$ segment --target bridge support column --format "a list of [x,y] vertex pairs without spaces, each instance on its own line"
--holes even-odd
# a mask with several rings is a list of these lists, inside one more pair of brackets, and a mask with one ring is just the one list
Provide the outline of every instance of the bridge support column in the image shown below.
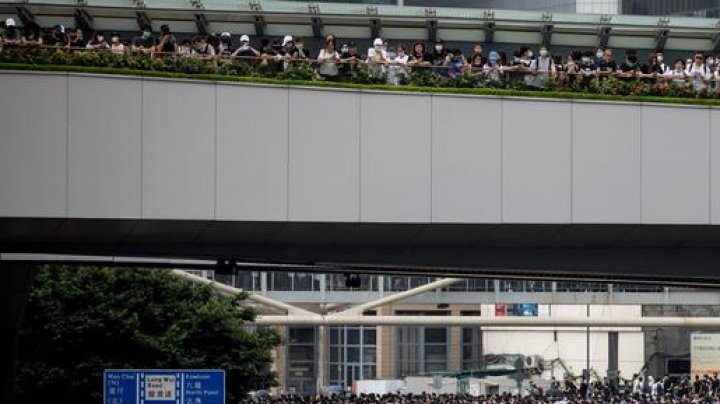
[[14,386],[15,382],[15,362],[17,354],[18,332],[25,313],[25,309],[30,288],[36,269],[34,265],[27,264],[5,263],[0,262],[0,382],[0,402],[11,404],[15,402]]

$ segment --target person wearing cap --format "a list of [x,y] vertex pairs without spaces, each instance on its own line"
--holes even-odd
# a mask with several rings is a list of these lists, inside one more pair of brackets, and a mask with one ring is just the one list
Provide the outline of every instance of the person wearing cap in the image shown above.
[[239,57],[241,62],[249,63],[253,63],[255,62],[254,58],[260,57],[261,53],[250,45],[250,39],[248,35],[242,35],[240,38],[240,45],[231,55],[232,58]]
[[5,21],[5,31],[2,38],[5,44],[10,44],[19,43],[22,38],[20,30],[16,26],[15,20],[12,18],[7,18]]
[[232,38],[230,32],[222,32],[220,36],[220,41],[218,45],[218,55],[223,56],[229,56],[233,53],[232,50]]
[[388,61],[387,53],[383,46],[383,40],[380,38],[376,38],[373,42],[373,47],[369,48],[368,50],[366,62],[372,75],[377,76],[383,75],[386,71],[385,66]]
[[140,32],[140,34],[133,39],[131,46],[131,50],[146,53],[150,53],[155,50],[155,46],[157,42],[155,37],[153,35],[151,26],[145,26]]

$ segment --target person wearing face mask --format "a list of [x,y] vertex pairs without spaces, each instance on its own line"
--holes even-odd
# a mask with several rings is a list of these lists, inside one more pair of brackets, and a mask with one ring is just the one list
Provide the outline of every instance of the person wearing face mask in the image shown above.
[[402,44],[398,44],[393,52],[394,56],[392,56],[388,66],[388,72],[387,83],[393,85],[398,85],[406,73],[408,73],[407,68],[409,57],[406,53],[406,49]]
[[222,32],[220,36],[220,41],[218,47],[218,55],[223,56],[229,56],[233,53],[232,46],[232,38],[230,32]]
[[618,77],[622,79],[630,79],[638,76],[640,72],[640,66],[638,62],[637,52],[631,49],[626,51],[626,59],[619,67]]
[[146,26],[141,30],[140,35],[134,38],[131,46],[131,50],[145,53],[149,53],[154,51],[157,42],[155,37],[153,36],[151,26]]
[[191,57],[194,55],[194,51],[192,46],[192,42],[190,39],[186,38],[181,41],[181,42],[178,48],[177,54],[182,57]]
[[605,53],[605,48],[601,47],[599,47],[596,49],[595,56],[595,63],[597,66],[604,57]]
[[603,54],[602,58],[597,64],[595,69],[599,79],[603,79],[610,75],[615,74],[618,69],[617,65],[614,59],[614,55],[612,49],[606,49]]
[[461,49],[455,49],[448,53],[447,60],[448,69],[447,70],[447,77],[453,78],[463,73],[468,65],[467,61],[463,54]]
[[486,83],[491,84],[498,84],[502,82],[503,72],[504,74],[504,68],[501,62],[500,55],[496,51],[491,51],[488,56],[488,60],[483,68],[483,74],[485,78]]
[[544,46],[540,48],[538,57],[531,62],[530,70],[534,71],[535,75],[531,86],[538,88],[545,88],[549,80],[555,79],[557,72],[554,61],[547,47]]
[[111,53],[116,54],[121,54],[125,52],[125,45],[121,42],[120,37],[120,36],[117,32],[113,32],[111,35],[110,47],[109,48]]
[[376,38],[373,43],[373,47],[369,48],[368,50],[366,62],[371,74],[376,77],[383,76],[386,72],[386,65],[388,61],[387,53],[383,47],[383,42],[381,38]]
[[358,51],[357,46],[354,42],[343,43],[340,52],[340,60],[339,69],[341,78],[349,78],[358,68],[361,61],[365,59]]
[[689,78],[694,89],[698,91],[706,88],[706,82],[713,77],[705,62],[705,58],[702,52],[696,52],[693,59],[693,62],[686,67],[686,73]]
[[708,86],[709,90],[714,91],[718,90],[720,87],[718,81],[718,77],[720,76],[720,72],[718,68],[718,61],[716,57],[712,55],[707,56],[706,64],[709,71],[708,74],[709,77],[708,80],[709,81]]
[[192,47],[193,46],[194,53],[197,57],[206,58],[210,58],[215,56],[215,49],[207,42],[207,38],[204,36],[198,36],[193,39]]
[[435,72],[443,76],[446,75],[446,67],[448,66],[447,53],[444,47],[444,42],[440,39],[436,39],[433,50],[431,54],[431,60],[432,66],[436,67]]
[[110,45],[108,43],[105,39],[103,31],[95,31],[91,39],[88,43],[86,47],[87,49],[96,50],[106,50],[110,49]]

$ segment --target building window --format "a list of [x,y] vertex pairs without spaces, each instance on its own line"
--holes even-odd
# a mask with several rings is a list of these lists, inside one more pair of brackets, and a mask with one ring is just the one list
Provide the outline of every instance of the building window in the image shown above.
[[478,327],[467,327],[462,329],[462,370],[475,370],[483,368],[482,343],[482,330]]
[[352,386],[353,380],[376,379],[376,327],[347,326],[343,327],[329,327],[329,385],[340,386],[344,388]]
[[292,327],[288,329],[288,338],[286,366],[286,384],[288,391],[303,394],[315,394],[316,390],[316,371],[315,367],[316,359],[316,328],[312,327]]
[[[396,372],[398,377],[402,377],[429,374],[436,372],[446,371],[448,367],[450,332],[450,327],[408,326],[396,327]],[[414,311],[398,311],[395,315],[430,316],[438,316],[450,315],[447,311],[418,312]]]

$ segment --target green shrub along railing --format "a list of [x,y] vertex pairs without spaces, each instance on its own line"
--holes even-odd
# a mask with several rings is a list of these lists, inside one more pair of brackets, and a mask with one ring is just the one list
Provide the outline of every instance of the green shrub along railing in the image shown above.
[[467,71],[454,77],[443,77],[430,69],[418,70],[401,76],[398,85],[387,84],[386,76],[373,74],[362,66],[358,66],[347,74],[331,81],[318,75],[314,66],[308,63],[294,63],[286,70],[263,66],[245,60],[231,59],[222,60],[172,56],[158,57],[140,53],[113,54],[108,52],[86,51],[69,52],[64,49],[40,48],[5,48],[0,53],[0,70],[13,70],[57,71],[210,80],[359,89],[508,96],[664,103],[720,106],[720,89],[712,91],[707,89],[696,91],[690,86],[643,79],[623,79],[615,77],[607,77],[601,80],[597,79],[548,81],[543,89],[528,87],[523,80],[504,80],[500,82],[489,82]]

